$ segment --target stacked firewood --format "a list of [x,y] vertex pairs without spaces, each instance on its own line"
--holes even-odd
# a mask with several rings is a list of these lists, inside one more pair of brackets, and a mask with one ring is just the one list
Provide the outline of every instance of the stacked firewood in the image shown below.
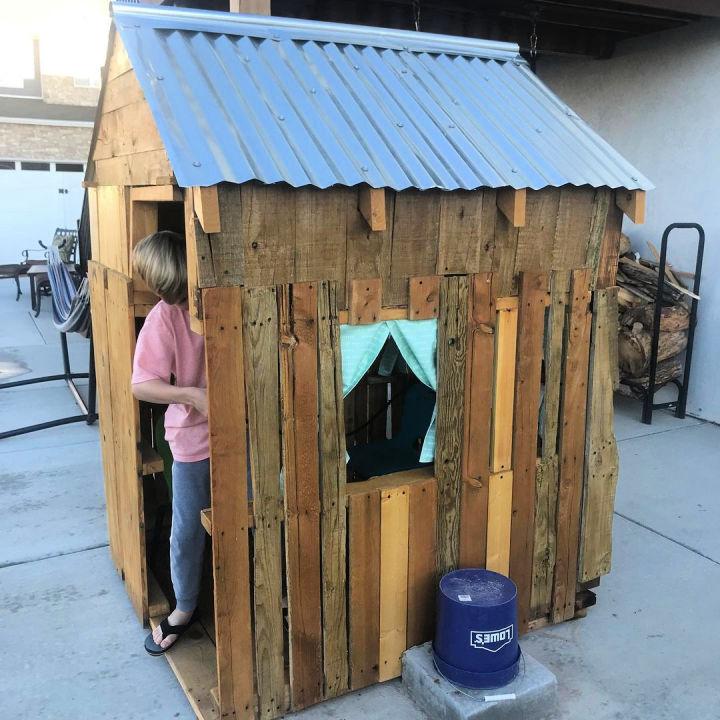
[[[622,235],[617,279],[619,314],[618,356],[620,375],[620,391],[625,394],[641,397],[649,385],[649,372],[656,293],[657,289],[659,266],[657,248],[651,243],[647,243],[654,256],[654,260],[643,259],[631,251],[630,242],[626,235]],[[677,272],[667,265],[663,285],[656,379],[656,389],[681,376],[683,369],[681,356],[687,345],[687,333],[689,325],[689,302],[693,295],[683,284]]]

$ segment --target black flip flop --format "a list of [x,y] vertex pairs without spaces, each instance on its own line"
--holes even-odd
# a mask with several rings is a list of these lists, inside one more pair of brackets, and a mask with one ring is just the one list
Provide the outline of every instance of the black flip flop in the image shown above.
[[153,639],[153,633],[148,634],[145,640],[144,646],[146,651],[153,656],[160,656],[172,648],[179,641],[181,637],[195,621],[195,614],[187,623],[182,625],[170,625],[167,617],[159,624],[162,632],[162,640],[171,635],[177,635],[176,640],[169,646],[165,648],[155,643]]

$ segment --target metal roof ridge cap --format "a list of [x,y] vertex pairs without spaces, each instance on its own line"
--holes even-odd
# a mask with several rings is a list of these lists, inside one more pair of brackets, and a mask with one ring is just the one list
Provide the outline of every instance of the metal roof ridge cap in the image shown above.
[[[216,11],[139,4],[113,0],[111,4],[113,17],[131,19],[137,17],[160,20],[183,19],[198,21],[214,21],[237,26],[241,35],[240,28],[266,29],[269,38],[274,31],[297,32],[307,36],[295,38],[321,41],[376,46],[392,43],[391,49],[403,48],[410,50],[467,55],[476,55],[482,57],[489,53],[495,58],[502,57],[508,60],[525,62],[519,52],[519,44],[500,41],[386,28],[252,14],[229,13]],[[209,26],[205,32],[214,32]],[[326,33],[329,37],[319,37]]]

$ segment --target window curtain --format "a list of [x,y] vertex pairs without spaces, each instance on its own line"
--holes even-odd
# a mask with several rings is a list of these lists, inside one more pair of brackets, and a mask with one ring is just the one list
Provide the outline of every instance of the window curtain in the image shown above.
[[[354,388],[368,370],[381,351],[387,339],[391,335],[403,357],[412,371],[421,382],[433,390],[437,392],[437,319],[411,321],[407,320],[394,320],[364,325],[340,325],[343,389],[344,398]],[[430,462],[434,459],[436,415],[437,404],[433,411],[431,422],[423,442],[420,458],[421,462]]]

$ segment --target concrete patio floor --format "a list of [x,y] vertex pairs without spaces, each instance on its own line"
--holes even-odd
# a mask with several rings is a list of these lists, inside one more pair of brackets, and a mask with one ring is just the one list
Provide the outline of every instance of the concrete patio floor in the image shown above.
[[[598,602],[585,619],[534,632],[524,640],[524,647],[557,674],[560,688],[559,720],[590,717],[594,720],[717,720],[720,716],[720,686],[717,669],[720,628],[717,620],[720,592],[720,428],[694,419],[678,420],[667,413],[658,413],[652,426],[641,425],[639,404],[618,398],[616,424],[622,462],[615,519],[613,571],[598,588]],[[0,441],[0,717],[4,720],[86,720],[195,717],[166,661],[147,656],[141,645],[147,631],[140,628],[108,555],[101,467],[97,427],[76,424]],[[37,320],[31,317],[27,293],[15,304],[11,282],[0,284],[0,383],[4,363],[19,363],[38,375],[61,370],[60,347],[49,317],[49,302]],[[303,720],[420,720],[424,717],[395,681],[289,716]],[[63,384],[0,391],[0,430],[78,412]],[[78,369],[87,364],[87,342],[73,337],[70,356]]]

